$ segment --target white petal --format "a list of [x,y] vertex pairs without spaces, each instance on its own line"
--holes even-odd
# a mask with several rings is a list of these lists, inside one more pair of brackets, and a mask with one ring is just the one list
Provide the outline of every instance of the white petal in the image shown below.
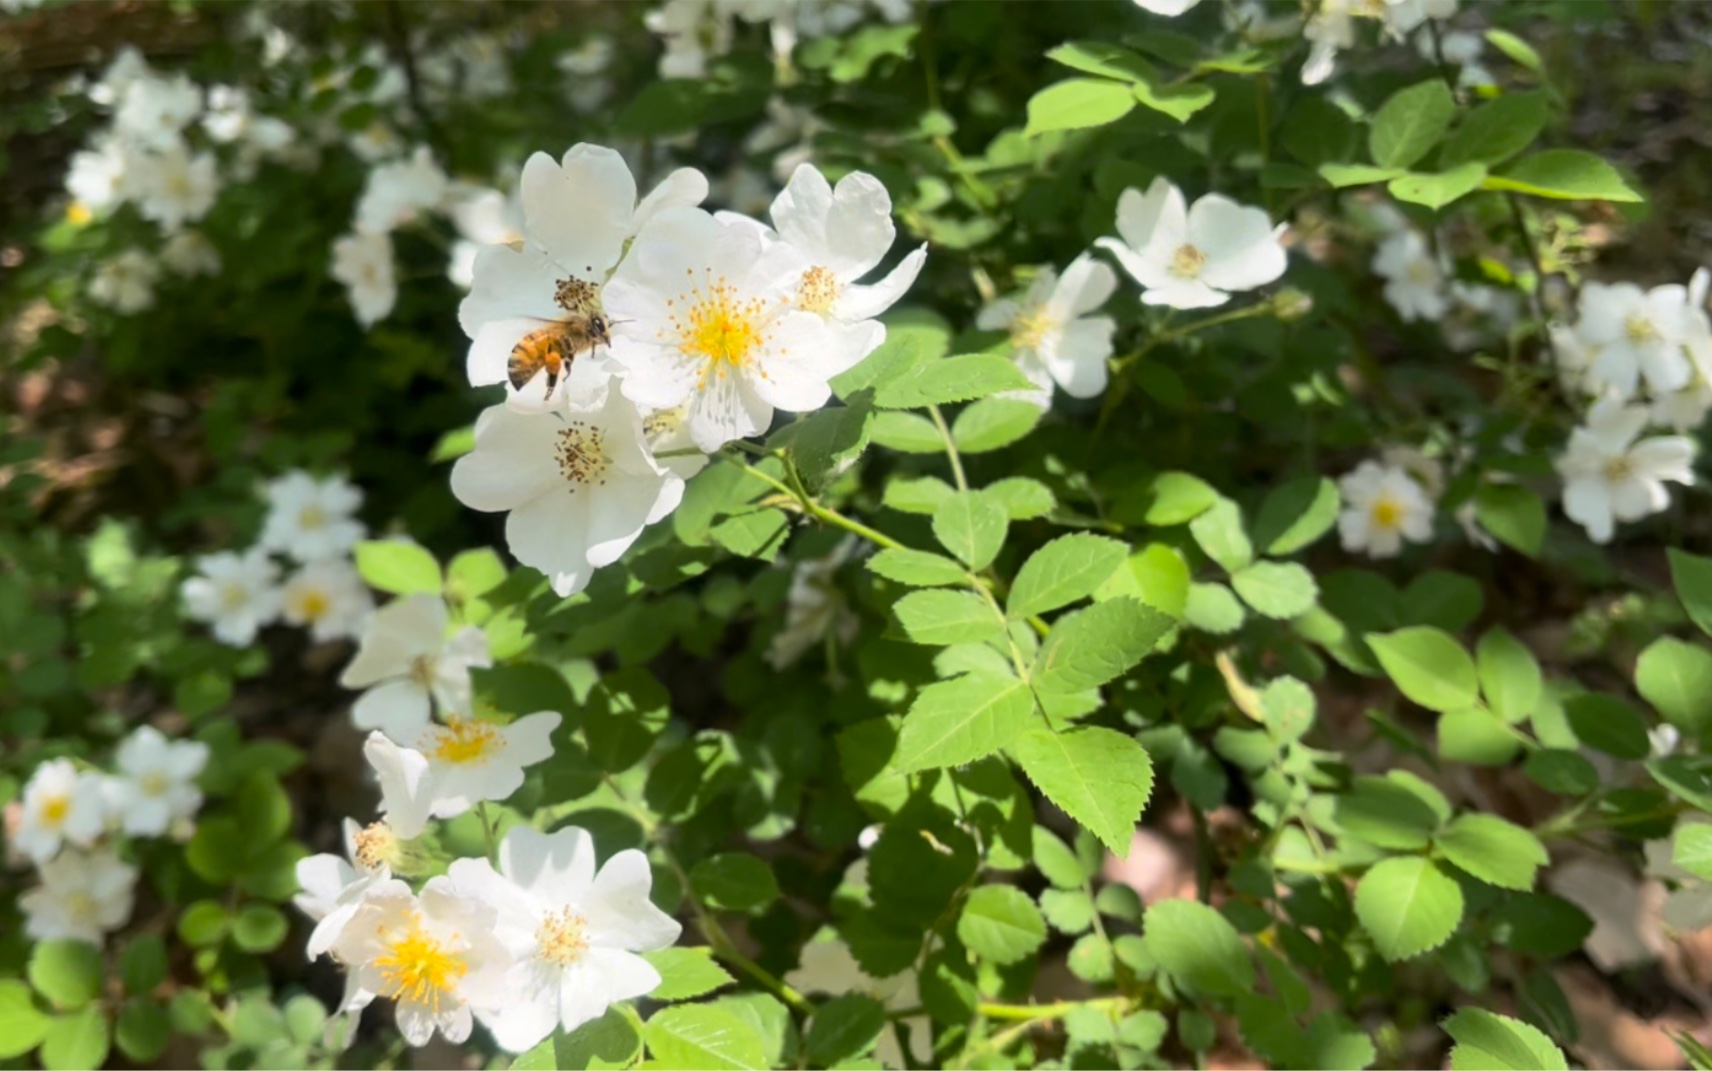
[[1225,291],[1251,289],[1271,283],[1282,275],[1286,266],[1286,254],[1274,235],[1272,222],[1264,210],[1239,205],[1220,195],[1210,194],[1197,201],[1190,214],[1188,239],[1209,257],[1199,276],[1209,286]]
[[450,485],[456,498],[471,508],[488,512],[512,510],[548,495],[564,483],[557,466],[557,438],[562,425],[550,417],[515,413],[501,406],[488,409],[486,422],[478,425],[474,450],[454,463]]
[[681,925],[654,905],[649,898],[652,881],[652,871],[645,855],[633,848],[616,853],[600,870],[586,899],[586,914],[593,933],[601,943],[614,945],[634,951],[647,951],[667,947],[676,942],[681,934]]
[[419,683],[409,679],[396,679],[379,684],[361,695],[351,709],[352,724],[359,730],[370,731],[379,730],[394,740],[414,741],[431,722],[430,694]]
[[490,321],[482,325],[475,334],[466,359],[466,372],[471,386],[485,386],[509,382],[509,362],[512,351],[524,337],[546,325],[543,320],[529,318],[509,318]]
[[365,757],[375,771],[382,791],[381,809],[393,830],[400,838],[408,840],[420,835],[426,825],[430,802],[427,786],[428,759],[419,752],[401,747],[380,732],[369,734],[364,746]]
[[1112,338],[1116,328],[1115,321],[1108,317],[1087,317],[1070,322],[1064,329],[1057,351],[1046,365],[1052,377],[1067,394],[1078,399],[1095,397],[1105,390],[1108,380],[1107,362],[1113,350]]
[[1165,177],[1159,175],[1150,185],[1145,195],[1135,188],[1128,188],[1120,195],[1116,215],[1116,227],[1128,247],[1138,252],[1149,244],[1174,187]]
[[563,827],[549,834],[521,825],[510,829],[501,843],[499,854],[501,872],[512,881],[555,907],[582,903],[595,880],[596,870],[596,854],[593,838],[584,830],[571,826]]
[[370,619],[357,654],[341,675],[340,684],[348,688],[364,687],[389,677],[403,675],[410,670],[413,659],[422,654],[437,652],[442,642],[448,618],[446,607],[438,596],[420,595],[395,600],[377,611]]
[[909,253],[891,272],[872,285],[853,284],[847,285],[834,305],[832,315],[849,323],[875,317],[886,311],[910,289],[925,264],[927,248],[925,243]]
[[674,171],[663,180],[637,205],[631,224],[632,233],[638,232],[652,220],[655,215],[667,209],[699,206],[707,197],[709,188],[706,176],[696,168],[681,168]]
[[587,557],[588,519],[587,494],[548,494],[515,508],[506,519],[507,546],[519,561],[548,575],[557,594],[565,597],[584,588],[593,573]]

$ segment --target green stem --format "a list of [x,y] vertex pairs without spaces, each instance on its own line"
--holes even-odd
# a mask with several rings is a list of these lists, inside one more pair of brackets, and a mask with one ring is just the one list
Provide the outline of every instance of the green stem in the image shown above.
[[967,492],[968,486],[960,457],[950,430],[938,406],[930,405],[928,409],[931,418],[943,442],[957,489],[961,492]]
[[477,803],[477,811],[487,847],[489,860],[497,864],[498,860],[498,845],[493,822],[485,800]]
[[736,462],[742,469],[782,493],[794,499],[805,514],[825,523],[834,525],[887,549],[907,549],[902,543],[890,537],[823,505],[767,473],[743,462]]

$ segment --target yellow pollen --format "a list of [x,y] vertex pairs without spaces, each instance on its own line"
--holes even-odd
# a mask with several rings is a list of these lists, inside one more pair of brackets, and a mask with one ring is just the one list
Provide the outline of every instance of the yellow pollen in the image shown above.
[[504,737],[493,724],[469,719],[453,719],[447,725],[430,728],[424,751],[433,758],[445,763],[462,764],[482,762],[505,746]]
[[317,590],[312,590],[302,594],[298,600],[298,613],[307,620],[316,621],[323,617],[331,608],[331,600],[324,592]]
[[139,780],[138,784],[143,795],[150,797],[157,797],[165,795],[171,784],[166,776],[158,771],[153,771],[142,776]]
[[62,824],[68,816],[71,808],[71,800],[69,796],[59,795],[48,797],[41,807],[42,824],[52,827]]
[[[557,280],[555,288],[555,301],[562,308],[568,312],[585,314],[600,311],[599,288],[594,284],[575,277]],[[593,273],[592,265],[588,270]]]
[[1378,499],[1372,506],[1372,522],[1376,527],[1386,530],[1391,530],[1399,528],[1404,515],[1403,506],[1393,498],[1386,496]]
[[358,831],[354,837],[354,859],[364,870],[374,870],[384,864],[390,865],[399,857],[398,838],[384,821],[377,821]]
[[554,914],[548,915],[542,922],[536,934],[536,939],[540,947],[540,957],[560,967],[568,967],[580,959],[589,947],[586,932],[586,919],[572,908],[567,907]]
[[63,894],[63,904],[68,914],[75,919],[86,920],[91,920],[98,916],[99,906],[96,900],[87,891],[78,890]]
[[74,201],[67,207],[66,214],[68,221],[75,225],[80,226],[87,224],[93,219],[93,213],[86,205],[79,201]]
[[670,316],[670,327],[677,334],[679,347],[688,355],[706,362],[700,385],[705,386],[709,376],[724,377],[729,370],[743,368],[766,342],[766,309],[761,299],[743,299],[729,282],[721,279],[706,284],[681,300],[687,311]]
[[1642,344],[1659,341],[1660,333],[1654,324],[1642,314],[1636,313],[1630,315],[1625,322],[1625,333],[1629,341],[1636,344]]
[[308,505],[301,510],[299,516],[299,527],[307,532],[317,530],[325,526],[328,520],[326,512],[319,505]]
[[228,611],[237,611],[249,602],[249,593],[242,585],[235,582],[227,582],[221,586],[221,603],[223,608]]
[[606,475],[611,467],[611,460],[604,448],[604,431],[581,421],[572,420],[558,433],[557,456],[559,469],[563,478],[571,485],[570,490],[574,493],[579,485],[605,485]]
[[1405,275],[1409,281],[1422,286],[1435,284],[1437,280],[1437,272],[1432,262],[1426,259],[1417,259],[1410,262],[1405,269]]
[[391,943],[385,953],[375,959],[374,964],[379,970],[386,988],[380,995],[428,1008],[431,1014],[438,1014],[442,998],[450,996],[455,985],[469,970],[464,960],[422,929],[418,919],[404,935]]
[[1196,278],[1204,268],[1208,259],[1205,253],[1191,244],[1183,244],[1173,254],[1169,270],[1171,274],[1183,278]]
[[1048,335],[1058,329],[1059,325],[1055,318],[1049,315],[1045,308],[1039,308],[1018,316],[1012,323],[1010,334],[1012,344],[1019,349],[1037,349]]
[[797,308],[823,315],[829,313],[840,294],[841,287],[836,277],[830,270],[818,265],[805,271],[800,281],[796,297]]
[[1626,454],[1608,459],[1603,468],[1603,475],[1608,483],[1618,483],[1626,481],[1634,475],[1634,465]]

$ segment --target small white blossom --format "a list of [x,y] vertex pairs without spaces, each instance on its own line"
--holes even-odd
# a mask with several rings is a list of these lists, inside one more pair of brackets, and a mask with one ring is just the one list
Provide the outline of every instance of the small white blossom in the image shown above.
[[429,818],[452,818],[485,800],[504,801],[524,783],[523,769],[552,757],[551,735],[562,720],[555,712],[536,712],[506,724],[457,716],[442,724],[432,724],[421,732],[414,748],[393,740],[378,731],[368,735],[363,752],[376,772],[382,791],[382,807],[390,827],[407,840],[419,835]]
[[120,136],[151,149],[167,149],[178,143],[182,132],[203,111],[202,89],[183,72],[169,78],[145,71],[126,86],[114,120],[114,129]]
[[1448,304],[1445,267],[1432,252],[1419,232],[1408,230],[1393,234],[1381,243],[1373,261],[1373,270],[1386,280],[1383,293],[1386,299],[1405,321],[1437,320],[1445,314]]
[[174,232],[184,225],[202,219],[213,205],[219,191],[219,179],[213,154],[206,152],[192,155],[184,145],[178,144],[158,152],[140,157],[134,166],[134,173],[127,188],[141,215],[156,222],[167,232]]
[[914,283],[926,259],[926,243],[909,253],[890,273],[870,285],[857,282],[876,268],[890,250],[895,238],[891,199],[883,184],[863,171],[844,176],[834,188],[814,165],[805,163],[798,167],[787,185],[772,202],[770,216],[779,238],[794,249],[809,265],[797,283],[795,307],[848,323],[871,319],[889,309]]
[[170,741],[152,726],[139,726],[119,746],[116,753],[118,776],[114,781],[116,811],[122,831],[135,836],[164,836],[175,823],[187,822],[195,817],[203,798],[196,781],[210,757],[208,745],[199,741]]
[[1433,501],[1421,483],[1401,467],[1367,460],[1337,482],[1345,507],[1338,520],[1340,539],[1345,550],[1364,553],[1375,558],[1395,557],[1400,553],[1404,540],[1427,543],[1432,537]]
[[38,864],[48,862],[65,844],[89,848],[104,831],[106,807],[99,774],[80,773],[70,759],[55,759],[39,765],[24,788],[19,824],[12,838],[13,846]]
[[366,328],[387,317],[393,309],[397,296],[392,241],[387,233],[345,235],[335,241],[329,274],[347,288],[347,296],[358,322]]
[[198,572],[183,583],[181,590],[186,617],[209,624],[216,638],[229,646],[244,647],[252,643],[259,628],[276,620],[280,610],[280,595],[277,585],[277,567],[261,546],[241,555],[231,552],[222,552],[198,558]]
[[594,841],[586,831],[568,826],[547,835],[523,824],[512,828],[500,844],[498,871],[487,859],[461,859],[452,863],[447,875],[459,891],[497,909],[497,935],[514,959],[505,984],[511,998],[495,1009],[476,1012],[504,1050],[524,1053],[559,1028],[567,1033],[598,1017],[613,1003],[647,995],[662,981],[658,971],[637,953],[670,947],[681,934],[681,926],[649,901],[652,877],[647,857],[633,849],[618,852],[597,870]]
[[1628,283],[1611,284],[1587,283],[1581,293],[1575,333],[1588,358],[1584,374],[1585,386],[1594,394],[1612,393],[1625,400],[1633,396],[1641,382],[1658,395],[1688,387],[1693,375],[1689,347],[1692,342],[1701,349],[1702,364],[1712,365],[1712,337],[1706,337],[1704,312],[1691,307],[1687,289],[1679,285],[1658,286],[1647,291]]
[[826,556],[800,562],[795,568],[786,598],[785,620],[770,641],[765,658],[776,669],[785,669],[831,633],[842,643],[851,642],[860,623],[834,582],[835,574],[851,556],[854,546],[846,540]]
[[1137,6],[1154,14],[1169,17],[1175,17],[1185,13],[1199,4],[1201,0],[1132,0]]
[[359,574],[349,561],[341,558],[331,558],[306,563],[287,579],[281,589],[283,619],[290,624],[308,628],[312,639],[319,642],[358,636],[373,610],[373,601]]
[[398,839],[386,822],[376,822],[365,828],[346,818],[342,826],[346,857],[323,853],[302,859],[296,865],[296,874],[301,890],[292,901],[315,925],[305,948],[311,961],[326,953],[336,942],[371,890],[392,877],[390,864],[398,852]]
[[1356,42],[1357,20],[1363,18],[1377,20],[1389,36],[1400,39],[1430,18],[1445,19],[1455,15],[1459,0],[1383,0],[1382,4],[1370,0],[1321,0],[1312,17],[1303,27],[1303,35],[1311,44],[1309,56],[1302,69],[1301,77],[1303,84],[1314,85],[1326,81],[1335,71],[1337,52],[1353,47]]
[[40,885],[19,896],[19,906],[25,915],[24,934],[37,941],[75,940],[101,946],[106,934],[122,926],[131,915],[137,871],[108,848],[89,852],[67,850],[39,868]]
[[362,501],[361,491],[342,476],[334,475],[318,478],[304,471],[293,471],[269,482],[262,492],[270,505],[260,541],[261,546],[284,554],[299,562],[311,562],[345,555],[366,534],[363,523],[354,516]]
[[1182,309],[1216,306],[1228,302],[1231,292],[1253,289],[1275,281],[1284,273],[1288,260],[1280,240],[1286,227],[1274,228],[1265,210],[1243,206],[1218,194],[1208,194],[1189,206],[1180,190],[1161,176],[1154,181],[1145,196],[1135,188],[1126,189],[1119,198],[1116,223],[1121,239],[1104,237],[1096,243],[1111,252],[1126,271],[1142,285],[1144,303]]
[[1612,537],[1616,522],[1632,522],[1666,509],[1670,502],[1666,482],[1694,484],[1692,464],[1697,449],[1694,440],[1683,436],[1661,436],[1635,441],[1650,420],[1646,407],[1626,405],[1616,398],[1604,398],[1589,409],[1584,426],[1574,429],[1564,454],[1555,461],[1558,472],[1564,480],[1563,503],[1565,514],[1585,528],[1593,541],[1606,544]]
[[1005,330],[1011,335],[1011,358],[1036,388],[1027,398],[1044,408],[1049,406],[1054,383],[1074,398],[1091,398],[1105,391],[1116,323],[1111,317],[1089,315],[1105,303],[1117,286],[1116,273],[1086,252],[1075,259],[1061,277],[1050,267],[1043,267],[1026,292],[992,302],[981,310],[975,323],[983,330]]
[[472,703],[470,668],[492,665],[486,636],[480,628],[465,627],[448,639],[449,612],[438,596],[423,594],[396,599],[370,616],[357,653],[340,677],[342,687],[368,689],[352,708],[352,720],[358,729],[380,730],[400,740],[414,740],[431,722],[435,703],[444,716],[469,714]]
[[220,275],[222,265],[219,254],[211,242],[199,232],[191,230],[181,230],[166,241],[161,250],[160,261],[163,266],[175,274],[186,277]]
[[160,275],[159,263],[140,250],[132,249],[120,253],[104,262],[98,267],[88,289],[92,300],[121,314],[130,315],[143,311],[153,306],[155,298],[154,289]]
[[383,164],[371,170],[355,211],[355,228],[359,233],[370,234],[390,232],[417,219],[423,212],[438,207],[448,193],[448,179],[426,146],[422,146],[407,160]]
[[91,213],[97,214],[124,201],[129,197],[136,167],[138,153],[121,140],[110,135],[103,135],[93,139],[88,148],[73,154],[66,180],[66,189],[81,207]]
[[498,190],[468,185],[459,185],[452,189],[450,215],[460,235],[450,251],[448,262],[448,278],[467,291],[473,286],[476,259],[482,249],[490,245],[508,245],[523,241],[523,215],[520,201]]

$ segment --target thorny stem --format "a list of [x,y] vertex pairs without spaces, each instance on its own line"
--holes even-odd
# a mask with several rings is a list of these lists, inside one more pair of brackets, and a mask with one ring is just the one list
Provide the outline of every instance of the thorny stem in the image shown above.
[[943,442],[957,489],[961,492],[966,492],[968,487],[958,451],[949,428],[938,406],[930,405],[928,409],[931,418]]

